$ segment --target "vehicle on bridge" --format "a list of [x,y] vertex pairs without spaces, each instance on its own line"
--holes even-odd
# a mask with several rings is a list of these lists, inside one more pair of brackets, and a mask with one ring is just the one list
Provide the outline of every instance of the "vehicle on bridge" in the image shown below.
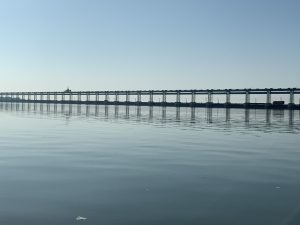
[[68,93],[72,92],[71,89],[67,88],[64,92]]

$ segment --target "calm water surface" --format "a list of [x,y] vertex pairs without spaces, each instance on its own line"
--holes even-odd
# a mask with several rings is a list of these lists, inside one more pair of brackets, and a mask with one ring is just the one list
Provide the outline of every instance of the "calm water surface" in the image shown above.
[[[205,109],[145,107],[106,106],[79,106],[11,104],[0,103],[0,224],[7,225],[101,224],[108,225],[198,224],[209,225],[300,225],[300,115],[299,111],[224,109]],[[77,221],[76,216],[86,217],[87,220]]]

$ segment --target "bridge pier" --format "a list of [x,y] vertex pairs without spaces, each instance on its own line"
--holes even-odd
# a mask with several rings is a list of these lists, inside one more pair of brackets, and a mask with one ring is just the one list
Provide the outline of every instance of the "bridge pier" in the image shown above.
[[137,95],[137,104],[139,105],[141,102],[141,92],[138,92]]
[[244,104],[246,108],[248,108],[250,104],[250,94],[249,90],[246,90],[245,97],[245,104]]
[[78,103],[81,103],[81,95],[80,91],[77,95],[77,99]]
[[294,102],[294,90],[292,89],[290,89],[290,95],[289,93],[290,96],[289,97],[290,101],[289,99],[289,103],[288,107],[290,108],[294,108],[295,103]]
[[105,92],[105,102],[107,103],[109,100],[108,92]]
[[266,103],[266,107],[268,110],[271,106],[271,90],[267,90]]
[[191,98],[191,106],[194,107],[196,102],[196,96],[195,91],[192,91]]
[[165,106],[166,106],[166,91],[163,91],[162,98],[162,105]]
[[149,104],[152,105],[153,105],[153,91],[150,91],[149,94]]
[[231,94],[229,90],[227,90],[226,93],[226,104],[225,102],[226,107],[230,107],[231,101]]
[[90,93],[87,93],[86,96],[86,102],[88,103],[90,100]]
[[61,98],[62,104],[65,100],[65,96],[64,92],[61,96]]
[[213,95],[211,91],[209,91],[208,94],[208,99],[207,104],[206,102],[207,107],[212,107],[213,103]]
[[181,101],[181,92],[179,91],[177,91],[176,96],[176,104],[177,106],[180,105]]
[[117,92],[115,92],[115,103],[118,103],[119,101],[119,93]]
[[130,102],[130,94],[127,90],[126,93],[126,101],[125,99],[126,103],[128,103]]

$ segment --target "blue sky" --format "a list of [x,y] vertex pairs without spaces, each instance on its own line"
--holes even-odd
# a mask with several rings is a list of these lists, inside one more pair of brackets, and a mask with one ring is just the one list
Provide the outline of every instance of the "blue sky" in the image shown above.
[[253,0],[249,1],[235,0],[211,0],[207,1],[175,0],[112,0],[108,1],[80,0],[0,0],[0,61],[1,91],[28,90],[61,90],[69,87],[74,90],[180,89],[279,87],[300,87],[300,0]]

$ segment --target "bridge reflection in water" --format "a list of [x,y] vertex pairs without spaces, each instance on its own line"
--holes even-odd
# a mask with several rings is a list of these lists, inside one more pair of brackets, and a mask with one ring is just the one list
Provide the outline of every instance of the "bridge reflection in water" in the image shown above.
[[18,103],[0,102],[0,112],[11,112],[28,116],[44,116],[56,118],[75,119],[81,119],[86,118],[98,120],[107,120],[120,122],[127,121],[150,123],[157,125],[170,125],[184,128],[207,129],[205,128],[225,130],[234,129],[243,129],[267,132],[291,132],[300,133],[300,111],[296,110],[270,109],[242,109],[220,108],[186,108],[176,107],[136,106],[102,105],[58,104],[24,103]]

